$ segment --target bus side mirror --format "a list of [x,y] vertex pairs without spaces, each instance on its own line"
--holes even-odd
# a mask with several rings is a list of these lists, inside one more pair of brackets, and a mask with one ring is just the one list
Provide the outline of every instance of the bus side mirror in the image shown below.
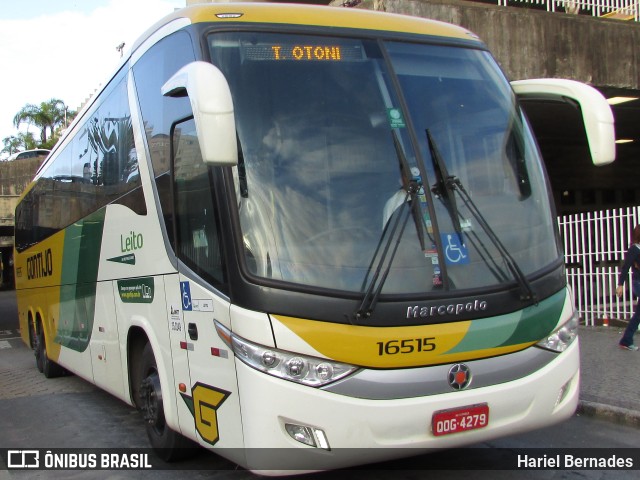
[[200,148],[203,160],[206,163],[218,166],[235,166],[238,162],[237,144],[233,104],[230,89],[224,76],[218,68],[208,62],[196,61],[185,66],[173,75],[163,86],[161,91],[164,96],[173,97],[188,96],[191,104]]
[[526,99],[553,99],[578,103],[581,111],[593,164],[598,166],[609,164],[615,160],[615,143],[614,120],[611,108],[602,94],[592,87],[577,81],[561,79],[530,79],[510,82],[517,96]]

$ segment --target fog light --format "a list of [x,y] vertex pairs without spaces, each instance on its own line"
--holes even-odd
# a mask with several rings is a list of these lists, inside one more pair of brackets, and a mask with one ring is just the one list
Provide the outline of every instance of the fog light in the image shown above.
[[312,432],[310,428],[304,426],[289,424],[285,424],[285,427],[290,436],[295,440],[301,443],[314,447],[316,447],[315,439]]
[[308,446],[330,450],[328,440],[323,430],[312,427],[286,423],[285,426],[287,433],[295,440]]

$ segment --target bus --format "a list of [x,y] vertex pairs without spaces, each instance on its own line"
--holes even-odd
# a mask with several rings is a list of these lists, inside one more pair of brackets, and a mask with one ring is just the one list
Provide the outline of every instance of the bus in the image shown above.
[[252,471],[275,474],[338,468],[472,444],[569,419],[576,410],[579,386],[578,319],[569,293],[549,187],[537,144],[516,95],[578,103],[596,165],[613,161],[613,118],[604,98],[588,86],[565,80],[531,80],[509,83],[484,44],[466,29],[420,18],[322,6],[227,3],[190,7],[174,12],[147,31],[53,150],[16,208],[15,268],[21,337],[35,351],[36,365],[48,378],[70,371],[140,410],[151,445],[167,460],[177,459],[196,443]]

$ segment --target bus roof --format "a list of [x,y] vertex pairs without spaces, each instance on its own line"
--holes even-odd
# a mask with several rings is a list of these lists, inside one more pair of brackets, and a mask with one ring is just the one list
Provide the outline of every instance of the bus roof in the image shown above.
[[197,5],[178,10],[162,19],[146,32],[133,46],[132,52],[159,28],[174,20],[187,18],[191,23],[217,22],[232,23],[280,24],[370,30],[374,30],[436,36],[479,41],[476,35],[461,27],[439,21],[405,15],[386,13],[362,9],[312,5],[260,3],[218,3]]

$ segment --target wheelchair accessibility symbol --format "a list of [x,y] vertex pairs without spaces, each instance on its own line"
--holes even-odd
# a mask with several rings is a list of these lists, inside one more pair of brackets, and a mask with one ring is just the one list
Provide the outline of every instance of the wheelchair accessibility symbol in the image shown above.
[[183,311],[192,311],[192,303],[191,299],[190,286],[188,281],[180,282],[182,301],[182,305]]
[[445,262],[450,265],[469,264],[469,255],[468,250],[460,235],[456,233],[442,233],[441,235],[445,256]]

